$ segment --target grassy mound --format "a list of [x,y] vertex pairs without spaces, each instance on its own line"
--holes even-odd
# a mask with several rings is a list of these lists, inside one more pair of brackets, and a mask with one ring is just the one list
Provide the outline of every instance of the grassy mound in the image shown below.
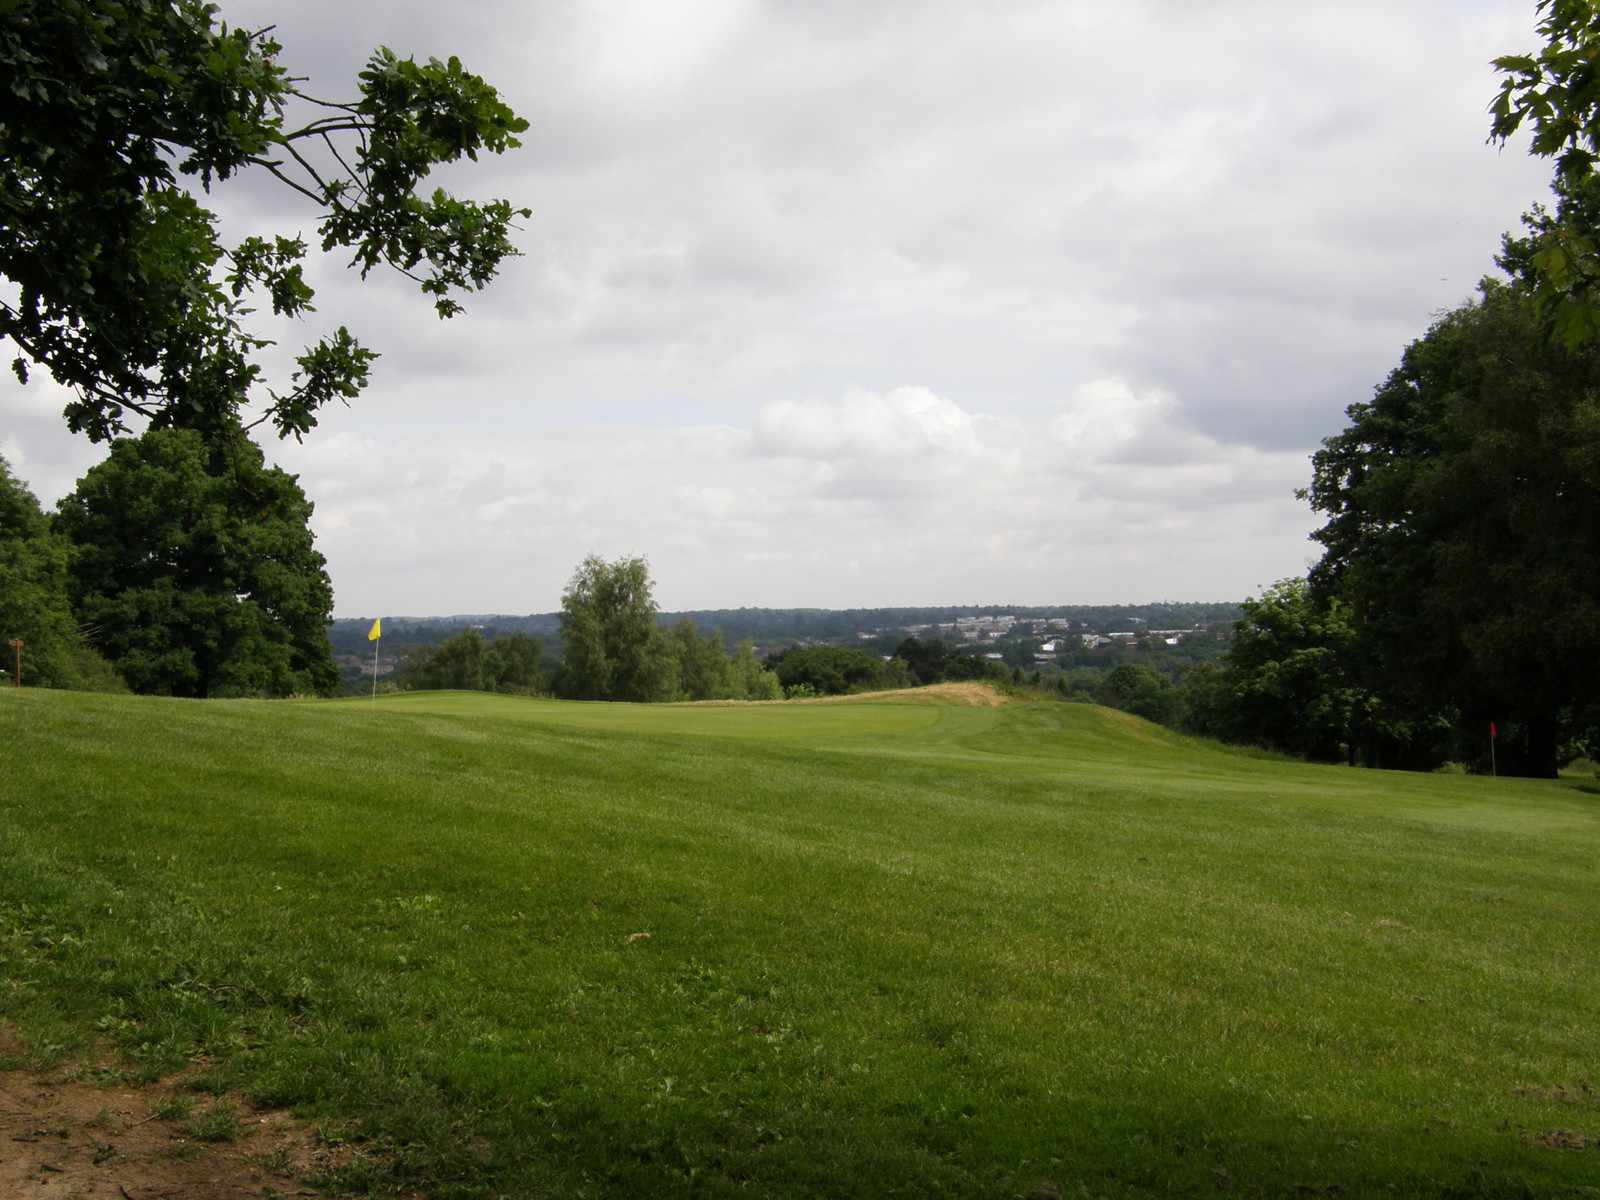
[[1541,783],[1362,772],[1293,764],[1190,741],[1105,709],[1044,703],[978,707],[955,698],[866,698],[850,704],[651,707],[566,704],[447,692],[317,704],[202,703],[21,691],[0,695],[0,1004],[40,1059],[105,1035],[150,1079],[202,1058],[218,1084],[301,1112],[359,1146],[341,1181],[354,1189],[424,1188],[430,1196],[971,1196],[1211,1194],[1222,1187],[1273,1195],[1542,1195],[1592,1185],[1600,1165],[1594,1009],[1600,804],[1592,781]]

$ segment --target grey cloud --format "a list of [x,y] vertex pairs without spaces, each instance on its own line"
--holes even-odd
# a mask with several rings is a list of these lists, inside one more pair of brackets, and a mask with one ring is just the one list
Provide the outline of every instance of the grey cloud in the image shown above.
[[[290,67],[337,91],[379,42],[422,55],[460,54],[532,122],[523,152],[440,177],[474,195],[505,194],[535,210],[519,238],[525,255],[447,324],[400,280],[357,281],[336,262],[316,267],[320,313],[276,328],[275,371],[297,345],[342,322],[381,354],[372,391],[283,456],[304,471],[344,609],[428,611],[550,607],[583,552],[655,551],[665,600],[678,604],[931,602],[969,595],[981,578],[994,598],[1229,596],[1301,568],[1311,518],[1289,493],[1304,480],[1306,456],[1378,382],[1435,311],[1464,297],[1548,174],[1540,164],[1484,147],[1492,54],[1533,45],[1528,0],[1355,0],[1343,5],[1042,0],[984,6],[921,0],[594,2],[224,0],[231,23],[278,23]],[[60,404],[17,410],[8,391],[3,450],[58,476],[79,461],[44,434]],[[311,229],[300,202],[256,181],[217,192],[237,229]],[[957,538],[973,561],[948,570],[936,552]],[[910,384],[938,402],[916,410],[890,399]]]

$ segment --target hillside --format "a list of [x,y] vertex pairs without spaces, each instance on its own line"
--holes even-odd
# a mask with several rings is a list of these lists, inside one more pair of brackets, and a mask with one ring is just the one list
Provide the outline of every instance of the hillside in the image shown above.
[[870,696],[842,703],[631,707],[431,692],[327,703],[191,702],[22,691],[0,696],[8,762],[0,789],[0,1013],[14,1028],[14,1064],[45,1071],[111,1054],[118,1086],[179,1077],[312,1122],[337,1182],[356,1191],[454,1196],[1024,1196],[1557,1194],[1592,1185],[1600,1109],[1593,1097],[1599,799],[1592,786],[1311,767],[1194,742],[1104,708],[1040,702],[974,705],[961,695]]

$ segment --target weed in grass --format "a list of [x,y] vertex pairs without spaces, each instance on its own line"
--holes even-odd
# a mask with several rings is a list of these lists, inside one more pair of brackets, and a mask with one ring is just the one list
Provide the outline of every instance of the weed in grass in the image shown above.
[[113,1118],[111,1111],[103,1107],[93,1116],[84,1122],[85,1128],[100,1128],[108,1126],[112,1122]]
[[188,1091],[219,1096],[226,1094],[230,1089],[230,1083],[225,1073],[218,1071],[213,1071],[196,1075],[185,1080],[183,1086]]
[[204,1109],[193,1113],[186,1123],[187,1132],[199,1141],[211,1143],[231,1143],[237,1140],[244,1131],[238,1114],[231,1104],[217,1102]]
[[196,1142],[184,1141],[178,1141],[165,1151],[166,1156],[186,1162],[196,1162],[206,1154],[206,1147]]
[[246,1154],[245,1158],[264,1170],[276,1174],[287,1173],[293,1161],[292,1147],[285,1144],[263,1152]]
[[147,1087],[155,1084],[166,1078],[169,1072],[158,1064],[149,1063],[136,1066],[122,1073],[127,1082],[136,1087]]
[[64,1063],[67,1049],[62,1043],[40,1040],[24,1046],[17,1058],[17,1068],[35,1075],[44,1075],[56,1070]]
[[155,1119],[166,1121],[176,1121],[186,1119],[194,1109],[194,1100],[189,1096],[169,1094],[157,1098],[151,1105],[150,1112]]

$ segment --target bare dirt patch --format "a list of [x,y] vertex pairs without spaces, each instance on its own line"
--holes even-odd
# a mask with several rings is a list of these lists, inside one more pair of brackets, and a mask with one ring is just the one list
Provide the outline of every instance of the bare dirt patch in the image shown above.
[[971,707],[996,707],[1011,703],[1009,699],[990,684],[979,682],[951,682],[911,688],[786,700],[751,701],[745,700],[719,700],[687,702],[681,706],[739,706],[806,705],[873,702],[887,699],[917,700]]
[[[139,1088],[117,1081],[97,1083],[93,1072],[59,1071],[43,1074],[15,1070],[0,1072],[0,1197],[45,1200],[229,1200],[322,1195],[304,1181],[314,1171],[337,1165],[314,1131],[282,1112],[256,1112],[237,1098],[192,1095],[174,1081]],[[214,1140],[222,1132],[233,1140]]]
[[950,682],[896,691],[883,694],[910,699],[937,699],[969,707],[999,707],[1011,702],[1007,697],[990,684],[978,682]]

